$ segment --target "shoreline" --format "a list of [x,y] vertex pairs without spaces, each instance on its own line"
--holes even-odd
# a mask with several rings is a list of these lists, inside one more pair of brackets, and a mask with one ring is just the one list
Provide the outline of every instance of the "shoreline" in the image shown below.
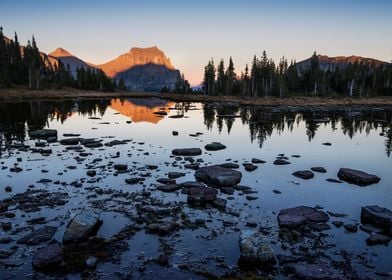
[[71,89],[51,90],[38,90],[16,89],[4,90],[3,88],[0,92],[0,102],[7,102],[22,101],[38,99],[44,99],[53,100],[79,98],[84,99],[111,98],[144,98],[153,97],[171,100],[181,102],[234,102],[240,105],[263,106],[344,106],[357,105],[370,106],[388,106],[392,105],[392,97],[385,96],[381,97],[358,98],[336,97],[300,97],[300,96],[280,98],[272,97],[265,98],[261,97],[257,98],[234,96],[206,96],[198,94],[183,94],[167,93],[145,92],[109,92],[87,91]]

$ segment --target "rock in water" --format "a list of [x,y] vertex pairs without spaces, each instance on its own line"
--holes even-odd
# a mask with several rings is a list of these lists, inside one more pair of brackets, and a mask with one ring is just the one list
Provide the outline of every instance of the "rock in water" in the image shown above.
[[314,173],[312,171],[308,170],[303,170],[301,171],[297,171],[291,174],[294,176],[305,180],[306,180],[310,179],[314,177]]
[[34,231],[18,240],[17,243],[20,244],[35,245],[51,240],[57,229],[56,227],[48,226],[44,226]]
[[235,185],[240,182],[242,177],[242,173],[238,171],[232,169],[226,168],[216,165],[210,165],[212,166],[203,167],[198,169],[195,174],[195,178],[198,180],[208,184],[212,184],[219,187],[227,187]]
[[78,214],[74,217],[68,225],[63,238],[63,243],[70,243],[75,242],[84,241],[90,236],[96,233],[102,222],[99,218],[100,214],[97,210],[89,209],[84,209]]
[[200,148],[179,148],[181,149],[176,149],[172,150],[172,154],[178,156],[195,156],[203,154]]
[[308,223],[312,223],[327,222],[329,219],[328,215],[324,212],[311,207],[303,206],[299,206],[292,208],[284,209],[279,212],[278,217],[279,227],[286,227],[291,228],[303,225]]
[[243,230],[240,235],[240,255],[239,264],[246,266],[257,266],[262,269],[267,270],[271,268],[276,262],[274,253],[268,242],[266,238],[262,233],[258,231],[248,230]]
[[46,247],[40,248],[36,251],[33,257],[32,264],[34,268],[34,269],[39,270],[47,269],[56,267],[56,266],[60,265],[63,260],[63,252],[58,242],[47,245]]
[[361,208],[361,223],[365,224],[368,223],[373,225],[379,228],[384,229],[387,233],[392,235],[392,211],[386,208],[375,205],[371,206],[366,206]]
[[363,171],[346,168],[340,168],[340,169],[337,175],[338,175],[339,179],[347,182],[361,186],[365,186],[380,182],[380,178],[378,176],[364,172]]
[[226,146],[218,142],[212,142],[212,143],[205,145],[205,149],[208,151],[216,151],[226,149]]
[[57,139],[57,130],[51,129],[40,129],[42,130],[31,131],[29,134],[30,138],[35,138],[46,139],[50,137],[56,137]]
[[320,261],[319,263],[311,264],[297,264],[293,266],[293,268],[295,275],[294,279],[313,280],[341,280],[346,279],[341,272],[332,267],[326,262]]
[[207,203],[212,203],[217,197],[217,193],[218,193],[216,189],[204,186],[200,186],[198,187],[193,187],[189,188],[187,200],[189,204],[197,206],[201,206],[206,204]]

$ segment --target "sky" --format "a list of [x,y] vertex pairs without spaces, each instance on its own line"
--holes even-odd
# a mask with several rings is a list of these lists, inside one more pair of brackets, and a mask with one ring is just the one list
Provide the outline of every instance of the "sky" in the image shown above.
[[237,74],[241,73],[247,64],[251,62],[254,55],[261,56],[264,49],[277,63],[283,55],[289,60],[294,59],[298,61],[310,57],[314,51],[320,54],[332,56],[345,55],[356,55],[388,61],[392,61],[392,1],[388,0],[276,0],[272,1],[262,0],[200,0],[196,1],[176,0],[94,0],[0,0],[0,24],[4,29],[5,36],[12,36],[17,31],[20,42],[24,44],[34,34],[41,51],[50,52],[60,46],[76,56],[90,63],[100,64],[115,58],[133,47],[159,46],[171,60],[173,65],[182,72],[193,86],[202,82],[204,67],[212,57],[217,65],[221,58],[227,63],[230,56],[232,56]]

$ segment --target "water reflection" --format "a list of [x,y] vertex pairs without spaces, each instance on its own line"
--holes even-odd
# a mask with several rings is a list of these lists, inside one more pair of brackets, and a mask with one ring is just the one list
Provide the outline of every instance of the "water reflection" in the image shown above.
[[[292,132],[301,123],[305,123],[307,139],[311,142],[320,127],[329,124],[332,130],[341,129],[344,134],[352,138],[358,133],[364,133],[368,135],[372,130],[379,129],[381,136],[385,137],[385,151],[387,156],[391,156],[392,144],[392,112],[390,108],[335,108],[331,110],[323,108],[297,108],[293,107],[269,108],[252,106],[242,107],[235,104],[228,104],[224,105],[212,103],[212,104],[197,105],[203,109],[204,124],[208,130],[212,130],[215,124],[220,134],[225,128],[229,135],[235,122],[240,122],[249,129],[249,136],[252,142],[257,141],[261,149],[266,140],[274,133],[280,134],[286,131]],[[26,137],[26,131],[44,128],[52,120],[56,120],[62,123],[75,114],[87,117],[102,117],[105,113],[107,108],[110,107],[119,113],[130,118],[134,123],[143,122],[157,124],[168,115],[176,114],[180,116],[195,108],[194,104],[186,102],[176,103],[155,98],[145,99],[112,99],[88,100],[84,99],[51,101],[36,100],[32,101],[0,104],[0,140],[6,147],[14,140],[23,142]]]

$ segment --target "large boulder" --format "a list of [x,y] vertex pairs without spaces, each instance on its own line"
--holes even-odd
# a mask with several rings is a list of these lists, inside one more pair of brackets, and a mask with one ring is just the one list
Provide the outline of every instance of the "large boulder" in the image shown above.
[[267,239],[261,232],[252,230],[245,230],[241,232],[240,237],[239,243],[240,247],[240,253],[239,264],[246,266],[256,266],[262,269],[269,270],[276,262],[275,255]]
[[72,219],[68,225],[63,238],[63,243],[72,243],[81,241],[85,241],[88,237],[96,233],[100,226],[101,226],[102,222],[99,218],[101,214],[97,210],[89,209],[84,209]]
[[46,247],[40,248],[35,252],[33,257],[32,264],[34,268],[34,269],[38,270],[49,269],[54,268],[61,264],[63,260],[63,252],[59,243],[58,242],[47,245]]
[[379,177],[375,175],[366,173],[366,172],[358,170],[346,168],[340,168],[340,169],[337,175],[338,175],[339,179],[347,182],[361,186],[365,186],[377,183],[381,180]]
[[392,235],[392,211],[386,208],[375,205],[371,206],[366,206],[361,208],[361,223],[366,224],[371,224],[386,231],[387,233]]
[[202,206],[208,203],[212,203],[217,197],[217,193],[218,193],[216,189],[204,186],[194,186],[196,187],[191,187],[189,188],[187,194],[188,192],[187,200],[189,204],[197,206]]
[[242,177],[242,173],[236,170],[231,169],[222,167],[218,165],[214,165],[210,166],[204,167],[198,169],[195,174],[196,179],[205,183],[220,187],[226,187],[235,185],[240,182]]
[[176,156],[197,156],[202,154],[202,152],[200,148],[178,148],[180,149],[176,149],[172,150],[172,154]]
[[18,244],[36,245],[47,241],[51,240],[57,229],[56,227],[48,226],[44,226],[28,234],[17,241]]
[[37,130],[29,132],[30,139],[31,138],[35,138],[46,139],[50,137],[56,137],[57,139],[57,130],[51,129],[40,129],[42,130]]
[[294,228],[309,223],[315,223],[326,222],[329,220],[329,216],[324,212],[311,207],[305,206],[296,206],[298,207],[283,209],[278,213],[278,222],[280,227]]

